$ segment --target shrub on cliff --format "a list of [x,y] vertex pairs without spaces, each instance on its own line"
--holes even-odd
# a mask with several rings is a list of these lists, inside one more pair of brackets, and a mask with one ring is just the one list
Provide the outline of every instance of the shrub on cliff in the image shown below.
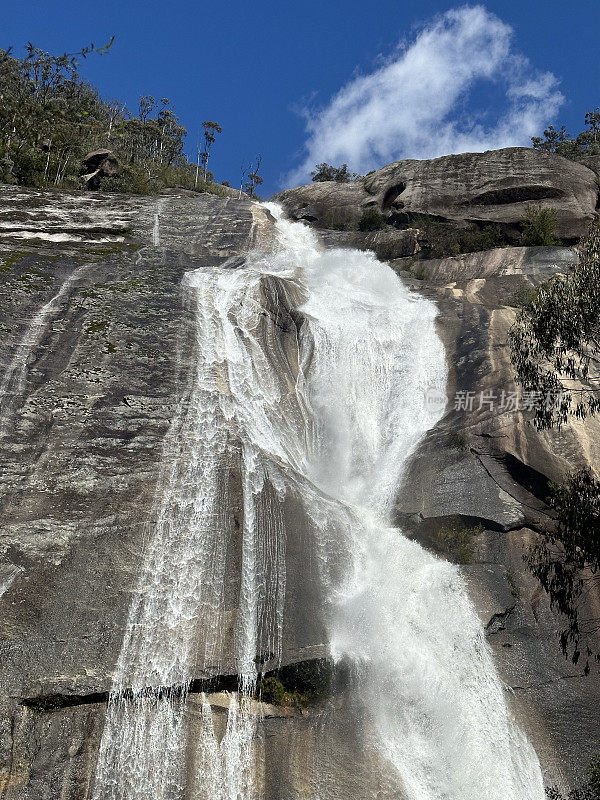
[[366,232],[380,230],[385,226],[385,218],[376,208],[370,207],[365,210],[360,219],[358,226],[360,231]]
[[532,137],[533,148],[548,152],[552,152],[572,160],[578,160],[584,156],[600,154],[600,107],[585,113],[585,129],[574,137],[568,132],[565,126],[557,130],[551,125],[544,132],[543,137]]
[[[529,396],[539,400],[533,406],[533,423],[541,430],[563,426],[572,416],[581,421],[600,411],[600,389],[597,366],[600,359],[600,224],[596,223],[582,243],[579,261],[566,275],[556,275],[538,288],[530,302],[522,307],[509,334],[511,357],[518,381]],[[568,475],[563,483],[553,487],[550,500],[556,512],[556,523],[548,526],[529,555],[529,567],[547,593],[554,608],[566,616],[567,625],[560,635],[560,643],[564,653],[576,664],[585,655],[585,672],[589,671],[592,659],[600,660],[594,643],[600,623],[593,613],[580,614],[581,603],[600,586],[600,482],[588,469]]]
[[260,698],[263,702],[278,705],[283,703],[286,694],[286,690],[283,684],[275,677],[266,677],[259,683],[258,692]]
[[340,183],[345,183],[358,177],[356,174],[351,174],[349,170],[348,165],[344,163],[340,167],[336,167],[325,162],[317,164],[315,170],[311,172],[311,177],[313,182],[319,182],[334,181]]
[[557,787],[550,787],[546,789],[546,795],[549,800],[600,800],[600,756],[596,756],[588,766],[587,773],[587,779],[581,787],[573,790],[567,795],[563,794]]
[[552,484],[549,500],[557,515],[557,526],[543,531],[528,555],[528,562],[530,570],[550,597],[552,606],[567,619],[567,627],[560,633],[560,643],[564,654],[570,652],[573,663],[579,663],[582,650],[586,657],[584,671],[589,673],[589,661],[594,654],[587,640],[594,635],[599,622],[582,618],[579,608],[582,599],[596,582],[595,577],[600,571],[600,482],[586,468],[570,475],[563,484]]
[[556,398],[557,403],[536,403],[534,422],[541,430],[566,423],[570,414],[581,419],[600,410],[600,387],[595,376],[593,365],[600,357],[600,224],[595,223],[586,237],[582,240],[579,261],[566,275],[558,274],[538,287],[530,303],[521,309],[509,334],[511,357],[518,379],[524,390],[537,393],[540,398]]
[[551,246],[560,244],[560,240],[556,236],[558,221],[556,209],[545,208],[540,205],[530,204],[527,209],[524,222],[521,242],[525,246]]
[[412,223],[423,231],[424,243],[430,257],[435,258],[443,258],[470,252],[483,251],[506,245],[507,240],[500,226],[496,224],[485,224],[481,226],[471,225],[460,228],[454,225],[434,220],[424,215],[413,215],[414,219]]
[[431,542],[434,549],[454,562],[460,564],[471,564],[475,550],[476,538],[483,533],[483,526],[472,527],[457,523],[439,528],[431,537]]

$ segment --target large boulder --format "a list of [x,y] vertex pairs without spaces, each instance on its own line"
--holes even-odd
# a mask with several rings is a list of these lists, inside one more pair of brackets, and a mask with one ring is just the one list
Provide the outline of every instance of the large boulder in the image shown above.
[[582,235],[596,215],[599,187],[594,174],[588,167],[553,154],[526,148],[506,148],[500,150],[452,155],[429,160],[405,160],[392,163],[356,181],[342,185],[331,182],[315,183],[282,192],[275,196],[293,219],[303,219],[329,228],[344,225],[356,227],[365,210],[373,206],[383,213],[388,223],[404,228],[413,226],[426,218],[457,225],[494,223],[500,225],[508,238],[517,242],[528,206],[535,202],[556,210],[558,221],[558,236],[570,243]]
[[585,166],[589,169],[596,173],[596,175],[600,175],[600,154],[592,155],[586,156],[581,159],[579,163]]
[[98,189],[100,184],[100,178],[119,175],[121,171],[121,167],[117,158],[112,151],[105,149],[100,149],[89,153],[83,158],[80,174],[82,181],[86,188],[92,190]]

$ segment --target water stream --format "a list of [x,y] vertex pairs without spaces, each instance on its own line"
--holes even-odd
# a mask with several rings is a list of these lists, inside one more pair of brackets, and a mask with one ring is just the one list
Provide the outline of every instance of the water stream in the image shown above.
[[[424,402],[425,389],[445,387],[445,358],[434,327],[435,305],[407,290],[391,269],[366,252],[322,249],[310,228],[284,220],[277,205],[266,206],[276,219],[275,247],[251,252],[243,269],[200,269],[185,275],[184,292],[194,323],[194,348],[185,391],[166,438],[158,490],[109,704],[96,775],[94,800],[259,800],[260,721],[252,702],[262,653],[275,664],[281,659],[286,631],[286,504],[292,496],[302,508],[323,595],[323,616],[332,656],[352,663],[357,690],[350,701],[364,737],[364,750],[391,775],[395,799],[428,800],[542,800],[544,793],[539,764],[532,748],[511,718],[504,691],[458,568],[434,556],[390,526],[390,513],[410,452],[443,411]],[[192,736],[185,702],[193,678],[227,670],[233,660],[240,690],[231,696],[224,735],[218,735],[209,701],[203,697],[200,730]],[[237,491],[241,498],[236,607],[232,615],[227,576]],[[294,313],[294,325],[277,311],[272,292]],[[329,800],[315,779],[310,800]],[[239,475],[237,490],[230,475]]]
[[16,404],[21,400],[26,384],[30,359],[48,332],[54,318],[63,303],[68,297],[73,284],[90,265],[82,265],[74,270],[64,281],[57,293],[40,308],[26,326],[23,334],[0,382],[0,437],[6,433],[12,422]]

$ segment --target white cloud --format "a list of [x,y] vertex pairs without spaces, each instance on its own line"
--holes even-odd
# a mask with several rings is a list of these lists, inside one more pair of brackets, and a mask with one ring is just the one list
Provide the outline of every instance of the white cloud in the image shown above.
[[[434,19],[421,30],[411,44],[400,48],[377,71],[354,78],[332,97],[327,106],[316,112],[306,112],[307,136],[304,161],[288,179],[295,183],[305,180],[316,163],[324,161],[335,164],[347,162],[353,170],[363,173],[400,158],[429,158],[455,152],[479,151],[501,147],[527,144],[556,112],[564,100],[554,75],[536,71],[526,57],[512,51],[512,28],[481,5],[456,8]],[[485,82],[493,97],[494,109],[478,107],[471,93]]]

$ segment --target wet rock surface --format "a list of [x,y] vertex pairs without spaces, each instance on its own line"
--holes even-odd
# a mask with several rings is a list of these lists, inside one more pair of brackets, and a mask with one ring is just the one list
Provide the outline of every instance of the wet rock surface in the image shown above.
[[[0,373],[7,375],[31,326],[40,323],[32,351],[26,354],[23,385],[17,393],[13,382],[3,398],[0,489],[0,646],[2,669],[0,680],[0,795],[12,798],[87,797],[101,727],[102,703],[93,703],[94,695],[109,689],[138,572],[158,474],[162,442],[184,387],[182,382],[192,335],[180,283],[185,270],[222,265],[243,257],[254,242],[255,225],[251,203],[210,196],[154,199],[28,191],[4,187],[0,193],[0,313],[3,344],[0,356]],[[88,695],[88,704],[44,710],[21,704],[26,698]],[[75,275],[67,290],[42,321],[37,315]]]
[[[600,427],[599,420],[573,421],[561,431],[538,433],[531,424],[531,414],[505,400],[517,391],[506,342],[519,304],[542,281],[569,268],[578,258],[576,247],[504,247],[445,258],[427,258],[427,243],[419,229],[427,220],[451,226],[499,224],[508,241],[518,244],[526,209],[533,202],[556,210],[562,240],[571,243],[584,233],[598,209],[597,156],[575,164],[557,156],[520,147],[478,154],[455,155],[427,161],[399,161],[349,184],[317,183],[282,192],[278,197],[291,216],[319,228],[326,246],[372,249],[392,266],[409,286],[435,301],[439,309],[438,330],[446,348],[449,369],[445,415],[419,446],[408,468],[396,508],[396,523],[426,546],[435,549],[441,532],[457,527],[472,532],[473,555],[462,568],[500,670],[510,690],[512,708],[535,745],[549,783],[556,782],[564,788],[578,784],[597,749],[600,726],[600,692],[597,673],[589,676],[562,656],[557,638],[564,625],[550,610],[546,596],[527,570],[524,560],[538,530],[553,522],[547,503],[549,481],[561,481],[570,470],[589,465],[597,471],[600,460]],[[387,222],[383,230],[365,234],[356,230],[364,211],[374,207]]]
[[454,525],[473,531],[474,556],[462,568],[502,676],[510,690],[512,709],[535,745],[549,783],[577,786],[597,749],[600,724],[600,691],[597,672],[585,677],[582,665],[576,666],[562,656],[557,637],[564,623],[551,612],[546,595],[527,570],[524,559],[534,541],[535,532],[553,522],[546,502],[549,481],[562,481],[568,471],[588,465],[597,470],[600,460],[600,421],[573,422],[560,431],[536,432],[522,397],[513,408],[508,397],[517,391],[506,342],[524,287],[531,289],[552,275],[564,271],[578,259],[575,248],[507,248],[419,262],[421,280],[414,277],[414,263],[406,258],[391,262],[406,283],[436,301],[440,310],[437,327],[446,347],[449,368],[446,414],[422,441],[408,469],[396,508],[398,524],[430,548],[436,532]]
[[[89,798],[110,685],[151,515],[164,437],[184,389],[193,328],[181,292],[183,272],[198,268],[239,266],[261,232],[250,201],[210,196],[138,198],[115,195],[40,192],[0,188],[0,374],[6,374],[35,315],[72,279],[67,290],[44,320],[26,364],[23,392],[5,396],[2,408],[10,424],[0,439],[0,661],[0,797],[12,800]],[[463,568],[517,716],[533,741],[550,780],[574,785],[597,746],[600,712],[598,681],[563,659],[556,638],[560,626],[521,558],[547,515],[545,486],[575,466],[600,463],[600,427],[592,420],[557,433],[537,434],[522,411],[479,408],[479,393],[515,390],[505,343],[518,292],[565,268],[578,257],[573,248],[507,248],[421,262],[417,277],[413,256],[419,247],[413,231],[392,229],[366,234],[333,230],[324,236],[325,245],[375,248],[411,286],[439,303],[438,329],[447,349],[449,372],[447,413],[420,445],[411,463],[395,510],[397,523],[428,546],[437,527],[456,522],[484,530],[475,537],[472,562]],[[357,733],[337,712],[335,731],[326,705],[312,714],[267,712],[263,726],[267,751],[266,798],[278,800],[283,787],[290,796],[311,796],[304,779],[308,762],[319,765],[323,796],[347,800],[390,790],[356,761]],[[285,616],[291,621],[284,644],[284,659],[289,663],[322,657],[326,653],[313,562],[306,557],[308,533],[298,521],[298,509],[290,502],[286,508],[288,579]],[[280,362],[292,373],[297,321],[275,281],[264,287],[273,311],[262,323],[276,332]],[[341,209],[356,217],[354,185],[314,185]],[[229,476],[232,507],[240,509],[239,468],[234,459],[223,467]],[[474,392],[473,409],[454,409],[455,392]],[[369,199],[385,197],[384,187],[397,178],[387,173],[382,186],[373,178]],[[595,201],[591,194],[579,211],[569,210],[583,225]],[[230,529],[232,553],[239,547],[239,515]],[[190,716],[197,714],[198,694],[190,698]],[[302,218],[319,223],[320,207]],[[587,171],[574,176],[588,189]],[[214,694],[215,708],[226,701]],[[220,672],[227,675],[227,653]]]

